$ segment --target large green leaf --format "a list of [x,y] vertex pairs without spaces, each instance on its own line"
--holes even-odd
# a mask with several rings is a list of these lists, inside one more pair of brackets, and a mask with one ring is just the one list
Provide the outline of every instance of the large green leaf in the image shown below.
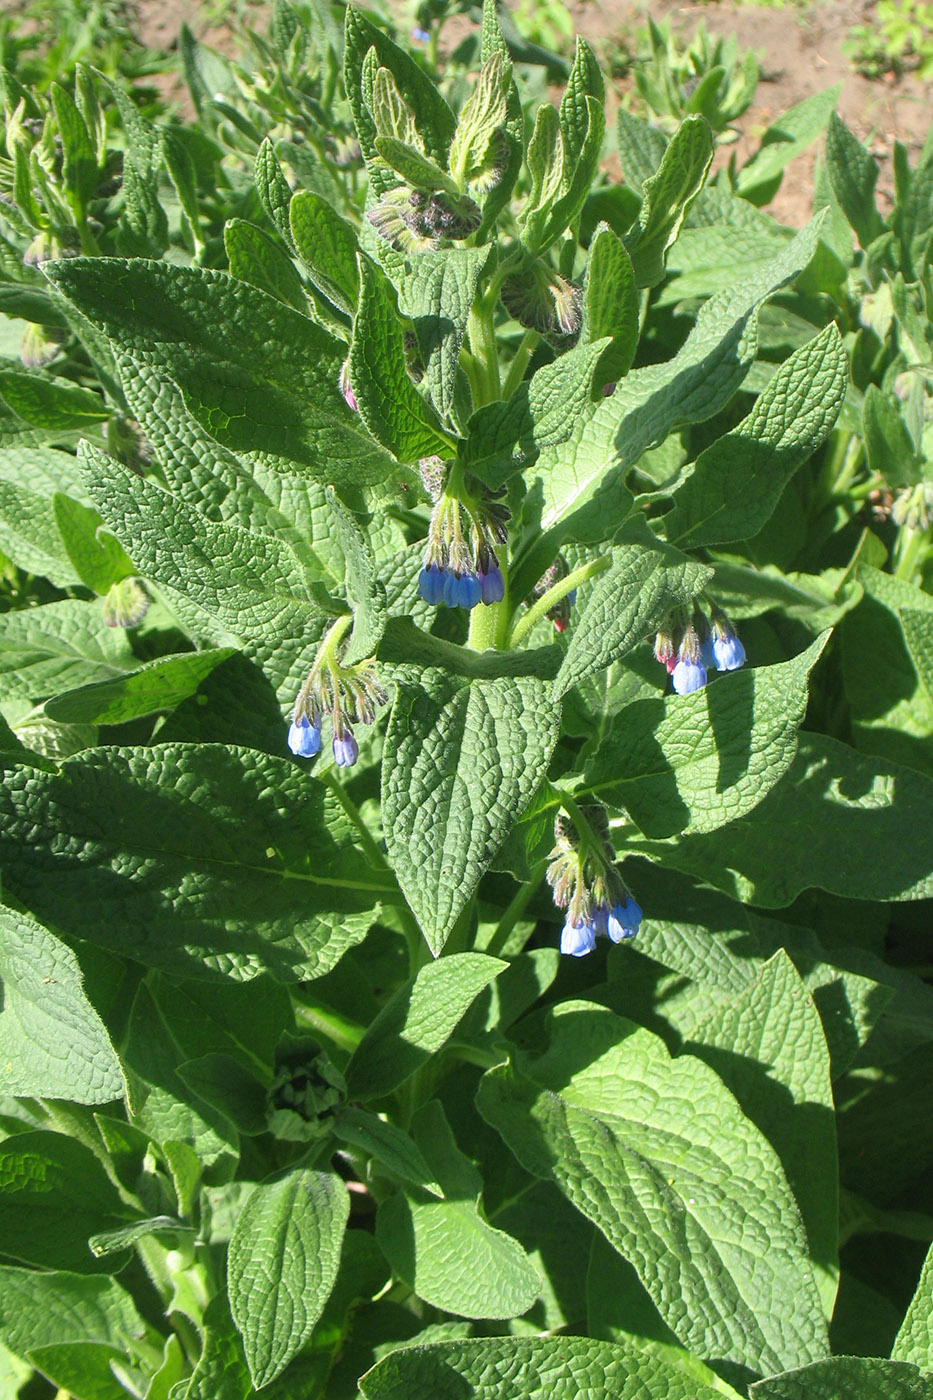
[[61,1133],[40,1130],[12,1135],[0,1147],[0,1224],[4,1255],[47,1268],[66,1268],[82,1273],[114,1271],[107,1262],[96,1259],[88,1245],[88,1238],[97,1231],[117,1226],[127,1219],[128,1211],[97,1156],[84,1144]]
[[352,829],[329,781],[313,782],[290,761],[224,745],[182,743],[143,748],[89,750],[64,763],[59,774],[22,766],[10,771],[0,797],[0,850],[7,887],[42,919],[59,928],[155,966],[197,978],[222,973],[244,981],[267,969],[283,980],[320,975],[365,931],[351,921],[339,937],[318,911],[338,911],[343,917],[367,911],[380,896],[392,896],[395,886],[389,871],[375,868],[353,842]]
[[[140,481],[129,470],[83,443],[90,488],[116,535],[129,544],[145,577],[189,598],[197,616],[207,614],[216,624],[209,634],[218,645],[239,644],[264,667],[286,706],[293,701],[334,608],[322,586],[310,577],[289,541],[270,535],[258,536],[236,523],[213,521],[151,481]],[[196,634],[205,628],[193,623]]]
[[606,520],[625,519],[624,473],[649,448],[658,444],[678,426],[708,419],[726,404],[741,383],[754,357],[756,345],[754,314],[761,302],[796,276],[808,263],[818,242],[819,222],[812,222],[761,271],[704,304],[683,347],[671,361],[630,371],[609,398],[578,417],[569,439],[542,452],[535,467],[526,472],[530,491],[541,500],[540,522],[548,533],[546,544],[552,558],[561,538],[568,535],[586,542],[603,542]]
[[837,1242],[839,1209],[838,1164],[829,1052],[817,1008],[788,955],[781,950],[765,964],[755,982],[698,1026],[687,1049],[712,1067],[735,1096],[747,1117],[760,1129],[779,1157],[806,1226],[809,1249],[827,1317],[832,1315],[838,1280]]
[[362,485],[387,479],[394,465],[366,434],[340,393],[339,375],[346,348],[319,325],[257,288],[217,271],[137,260],[74,259],[46,265],[46,272],[62,296],[106,336],[112,347],[159,369],[180,387],[189,413],[218,441],[237,453],[284,456],[319,481]]
[[767,668],[731,672],[689,696],[637,700],[616,716],[603,743],[586,767],[585,787],[625,809],[645,834],[657,837],[683,832],[710,832],[752,810],[787,771],[797,750],[797,732],[806,710],[808,678],[829,637],[825,633],[796,658]]
[[130,1294],[113,1279],[64,1271],[46,1272],[0,1264],[0,1340],[16,1355],[24,1357],[34,1348],[67,1340],[109,1342],[122,1348],[126,1337],[144,1338],[147,1330]]
[[358,1098],[381,1098],[407,1079],[444,1045],[475,998],[508,964],[480,953],[469,952],[451,955],[425,966],[397,990],[370,1025],[351,1058],[346,1073],[350,1096]]
[[783,113],[763,134],[759,148],[739,172],[736,187],[739,194],[757,205],[766,204],[778,187],[787,165],[805,150],[826,128],[838,100],[841,84],[810,95]]
[[822,443],[837,418],[848,384],[848,360],[837,328],[832,322],[822,333],[795,352],[778,370],[748,416],[737,427],[705,449],[698,458],[692,473],[676,491],[673,510],[662,520],[667,539],[685,549],[745,539],[757,533],[767,521],[790,477]]
[[289,222],[298,253],[316,287],[333,305],[348,315],[355,313],[359,292],[359,276],[357,262],[357,237],[355,231],[320,194],[310,190],[301,190],[294,195],[289,206]]
[[439,953],[479,880],[542,780],[557,737],[560,709],[550,697],[548,683],[528,677],[468,681],[428,667],[416,682],[400,681],[386,737],[382,769],[383,813],[390,860],[433,953]]
[[0,632],[0,703],[12,699],[37,703],[58,692],[117,678],[136,665],[127,633],[122,629],[109,627],[104,623],[100,606],[73,599],[69,599],[6,614]]
[[804,1363],[827,1354],[827,1336],[802,1224],[776,1154],[711,1069],[687,1054],[672,1060],[659,1038],[593,1003],[563,1002],[549,1014],[549,1048],[540,1055],[518,1054],[513,1063],[487,1072],[476,1100],[481,1113],[500,1132],[527,1171],[554,1183],[634,1266],[658,1310],[684,1346],[706,1359],[736,1362],[757,1371]]
[[928,1373],[933,1374],[933,1245],[926,1257],[917,1287],[895,1341],[891,1354],[893,1360],[912,1363]]
[[833,192],[842,210],[866,250],[883,231],[884,225],[875,205],[874,192],[879,173],[879,165],[862,144],[849,130],[837,113],[833,112],[830,117],[826,139],[826,167]]
[[17,416],[32,426],[61,432],[88,427],[109,417],[109,410],[99,394],[72,384],[67,380],[49,375],[4,369],[0,373],[0,397]]
[[59,588],[68,588],[83,582],[62,537],[52,500],[37,492],[5,480],[0,480],[0,550],[22,570],[48,579]]
[[864,757],[851,748],[825,736],[805,733],[783,781],[758,805],[718,831],[683,836],[670,843],[652,843],[633,838],[629,849],[643,851],[740,899],[769,908],[790,904],[802,890],[814,887],[851,898],[879,900],[925,899],[933,895],[933,853],[916,836],[933,824],[933,781],[918,772],[884,760]]
[[440,415],[447,415],[453,403],[455,382],[461,348],[480,275],[489,255],[489,247],[456,248],[434,251],[425,251],[411,257],[407,270],[399,281],[399,308],[413,323],[424,365],[424,387]]
[[905,1362],[859,1357],[835,1357],[755,1383],[749,1390],[753,1400],[930,1400],[933,1395],[933,1381]]
[[247,1362],[254,1385],[259,1389],[275,1379],[307,1340],[326,1303],[336,1279],[343,1235],[349,1213],[349,1194],[336,1174],[296,1167],[278,1180],[257,1185],[241,1210],[230,1242],[227,1269],[227,1287],[233,1319],[243,1338]]
[[122,1072],[104,1025],[85,993],[80,968],[72,950],[27,915],[0,908],[0,978],[2,982],[2,1008],[0,1012],[0,1091],[13,1096],[68,1099],[83,1104],[103,1104],[121,1096],[123,1086]]
[[689,116],[681,122],[665,149],[656,173],[645,179],[643,187],[643,201],[637,226],[626,236],[625,241],[633,266],[637,283],[640,287],[652,287],[663,278],[666,251],[676,239],[687,211],[702,187],[713,155],[714,143],[712,129],[703,117]]
[[361,416],[375,439],[401,462],[412,462],[427,456],[450,453],[448,440],[441,434],[436,413],[418,391],[408,374],[406,366],[404,328],[395,308],[391,285],[379,268],[367,261],[361,265],[360,294],[349,357],[350,379]]
[[646,529],[632,530],[633,542],[621,544],[611,550],[611,566],[589,586],[587,601],[574,622],[569,645],[555,683],[555,692],[558,696],[624,657],[660,624],[676,605],[687,606],[712,577],[712,569],[662,545]]
[[361,1379],[360,1388],[366,1400],[500,1400],[508,1394],[509,1400],[599,1400],[717,1400],[718,1393],[643,1351],[577,1336],[559,1337],[466,1339],[423,1345],[412,1345],[393,1351]]
[[200,684],[219,665],[234,653],[233,649],[218,648],[159,658],[119,678],[95,682],[60,694],[46,703],[44,712],[59,723],[121,724],[133,719],[172,709],[197,691]]

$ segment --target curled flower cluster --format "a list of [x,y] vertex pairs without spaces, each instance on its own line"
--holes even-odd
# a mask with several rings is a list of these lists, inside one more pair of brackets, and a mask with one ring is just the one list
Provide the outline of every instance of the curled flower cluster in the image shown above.
[[432,515],[423,565],[418,578],[418,594],[431,605],[472,609],[480,603],[490,605],[503,601],[505,585],[495,547],[507,539],[508,510],[495,499],[465,501],[445,493],[436,502]]
[[445,191],[432,191],[400,185],[388,191],[367,216],[379,235],[400,252],[422,251],[440,248],[445,240],[462,241],[476,231],[482,221],[481,208],[467,195],[454,196]]
[[334,628],[328,636],[296,700],[287,739],[290,750],[296,757],[311,758],[322,750],[322,726],[325,715],[330,717],[332,728],[332,746],[335,762],[342,767],[354,766],[360,750],[352,728],[353,723],[371,724],[375,718],[377,707],[386,703],[388,696],[378,680],[374,661],[368,660],[346,668],[334,656]]
[[600,806],[580,808],[581,826],[577,826],[561,812],[555,822],[555,846],[549,856],[547,879],[552,888],[555,905],[567,911],[560,943],[560,952],[579,958],[594,950],[598,936],[605,935],[614,943],[630,940],[638,933],[643,911],[627,890],[614,861],[605,810]]
[[705,687],[710,670],[729,671],[740,668],[746,660],[745,649],[725,615],[720,609],[712,605],[709,621],[698,608],[689,621],[684,611],[671,617],[655,637],[654,656],[670,673],[674,690],[682,696]]
[[538,259],[529,266],[505,279],[500,292],[502,302],[511,317],[527,328],[539,331],[559,348],[578,335],[582,324],[582,293],[580,287],[552,270]]

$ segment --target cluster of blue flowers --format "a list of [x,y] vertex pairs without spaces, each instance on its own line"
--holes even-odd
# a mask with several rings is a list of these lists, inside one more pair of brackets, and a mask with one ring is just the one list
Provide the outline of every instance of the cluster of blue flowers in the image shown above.
[[332,725],[332,749],[335,762],[341,767],[352,767],[358,759],[359,747],[353,731],[352,723],[370,724],[375,720],[377,707],[387,702],[387,694],[379,683],[374,662],[370,659],[351,666],[343,666],[334,655],[336,646],[346,627],[348,618],[340,618],[322,644],[311,670],[297,697],[287,737],[288,747],[296,757],[312,758],[320,752],[323,744],[322,727],[324,716],[329,714]]
[[569,912],[561,934],[560,951],[564,954],[577,957],[583,956],[594,950],[598,935],[607,935],[613,943],[617,943],[636,937],[642,918],[642,910],[630,895],[625,895],[624,903],[618,901],[610,907],[603,905],[595,907],[587,918],[581,915],[572,920]]
[[459,572],[431,562],[421,569],[418,582],[418,592],[423,600],[434,606],[458,607],[469,610],[481,602],[485,604],[494,604],[502,601],[505,594],[504,579],[497,561],[492,555],[485,570]]
[[716,670],[723,672],[740,668],[746,661],[745,649],[725,615],[713,605],[709,622],[698,609],[689,622],[683,616],[671,618],[655,637],[654,653],[657,660],[667,668],[676,694],[687,695],[705,687],[709,672]]
[[422,476],[435,498],[422,567],[418,579],[418,593],[429,605],[470,610],[479,604],[492,605],[502,602],[505,596],[505,582],[495,547],[507,539],[508,509],[490,493],[477,486],[477,495],[462,485],[463,498],[446,492],[443,483],[444,465],[433,458],[422,462]]
[[616,866],[605,808],[598,804],[574,809],[575,815],[572,820],[560,812],[555,822],[555,847],[550,853],[546,878],[552,889],[555,905],[567,911],[559,948],[563,954],[579,958],[593,951],[599,936],[604,935],[617,944],[635,937],[641,924],[642,910],[628,891]]

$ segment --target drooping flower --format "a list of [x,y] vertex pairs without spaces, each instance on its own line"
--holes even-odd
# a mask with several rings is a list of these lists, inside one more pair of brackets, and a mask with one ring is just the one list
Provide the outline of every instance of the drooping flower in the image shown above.
[[672,682],[675,692],[681,696],[685,696],[705,687],[707,683],[707,672],[705,666],[699,661],[692,661],[688,658],[680,658],[676,663],[671,673]]
[[561,936],[560,949],[561,953],[576,957],[583,956],[593,951],[596,945],[596,932],[592,923],[581,919],[572,923],[569,917],[564,926]]
[[312,724],[307,715],[301,714],[297,719],[293,719],[289,729],[287,740],[289,747],[294,756],[308,758],[313,757],[321,750],[322,744],[320,724]]
[[730,671],[741,668],[746,659],[745,649],[738,637],[734,634],[715,637],[712,643],[712,649],[716,668],[720,671]]
[[642,910],[630,895],[626,895],[624,903],[617,902],[609,911],[606,931],[610,939],[615,943],[632,938],[637,934],[642,918]]
[[350,729],[346,728],[340,733],[335,731],[333,742],[333,749],[334,759],[339,767],[349,767],[355,764],[359,755],[358,742]]

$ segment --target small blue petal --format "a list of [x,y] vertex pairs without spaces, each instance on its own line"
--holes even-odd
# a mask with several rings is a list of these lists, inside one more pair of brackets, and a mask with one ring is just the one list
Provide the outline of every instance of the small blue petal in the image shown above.
[[566,602],[568,607],[572,607],[576,603],[577,595],[577,589],[573,587],[566,596]]
[[321,749],[321,734],[320,727],[312,725],[306,716],[302,715],[298,720],[293,721],[289,729],[287,741],[291,752],[297,756],[308,758],[315,756]]
[[721,671],[729,671],[740,668],[746,660],[746,653],[744,647],[736,635],[728,635],[723,637],[717,637],[713,643],[713,650],[716,668]]
[[686,695],[705,687],[707,680],[706,668],[701,664],[682,659],[676,663],[672,673],[672,681],[674,689],[679,695]]
[[700,662],[708,672],[716,667],[714,644],[712,638],[708,638],[701,643],[700,650]]
[[460,586],[459,576],[450,571],[442,570],[443,579],[442,602],[447,608],[455,608],[459,606]]
[[430,38],[430,34],[424,29],[418,26],[414,26],[411,31],[411,39],[416,42],[427,43]]
[[444,576],[437,564],[433,563],[422,568],[419,575],[418,586],[418,592],[422,599],[428,603],[435,606],[440,605],[443,599]]
[[592,923],[581,921],[576,924],[572,924],[568,921],[564,926],[561,937],[560,949],[561,953],[576,957],[583,956],[594,950],[596,943],[596,935]]
[[642,910],[631,897],[627,897],[624,905],[616,903],[610,912],[607,923],[607,933],[611,940],[615,943],[632,938],[637,934],[642,917]]
[[479,578],[473,574],[464,574],[461,578],[459,584],[459,607],[470,610],[481,601],[481,584]]
[[499,603],[504,599],[505,587],[502,573],[498,566],[493,566],[487,573],[480,572],[478,576],[481,584],[481,599],[484,604],[489,605]]
[[339,737],[335,735],[333,742],[333,750],[334,758],[338,766],[345,767],[351,767],[356,763],[359,752],[357,741],[351,732]]

